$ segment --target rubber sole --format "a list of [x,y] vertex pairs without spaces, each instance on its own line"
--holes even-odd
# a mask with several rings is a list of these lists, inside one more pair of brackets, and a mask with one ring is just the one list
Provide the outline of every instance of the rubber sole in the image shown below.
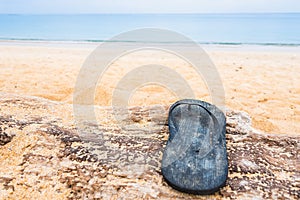
[[168,120],[170,133],[167,145],[164,151],[161,170],[164,178],[169,185],[175,189],[183,192],[195,194],[211,194],[216,192],[225,185],[228,174],[228,162],[226,148],[226,141],[225,137],[226,127],[226,118],[222,111],[215,106],[203,101],[190,99],[185,99],[177,102],[170,107]]

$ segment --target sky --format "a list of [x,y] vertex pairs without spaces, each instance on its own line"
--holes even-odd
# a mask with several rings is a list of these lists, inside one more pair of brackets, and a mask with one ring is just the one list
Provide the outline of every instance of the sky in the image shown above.
[[0,13],[19,14],[41,14],[60,13],[64,14],[77,13],[233,13],[274,12],[300,12],[300,0],[0,0]]

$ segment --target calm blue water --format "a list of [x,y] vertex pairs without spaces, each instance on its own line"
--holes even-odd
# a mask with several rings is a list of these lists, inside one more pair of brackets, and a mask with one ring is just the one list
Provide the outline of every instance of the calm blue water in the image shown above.
[[5,40],[36,40],[81,41],[101,41],[106,40],[122,32],[144,27],[165,28],[182,33],[194,40],[201,43],[230,44],[253,44],[286,45],[300,45],[300,13],[288,14],[115,14],[109,15],[105,14],[85,15],[0,15],[0,39]]

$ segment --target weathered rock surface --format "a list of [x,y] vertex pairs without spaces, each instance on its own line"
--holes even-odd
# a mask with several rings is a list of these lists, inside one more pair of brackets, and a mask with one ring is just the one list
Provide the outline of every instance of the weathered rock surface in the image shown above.
[[258,133],[251,128],[251,121],[247,114],[241,112],[227,111],[227,145],[229,161],[229,176],[226,186],[213,196],[196,196],[178,192],[169,187],[163,179],[160,170],[161,157],[168,137],[168,128],[166,123],[167,115],[161,107],[155,106],[130,108],[130,118],[125,117],[118,121],[114,119],[113,110],[109,108],[96,108],[98,124],[92,124],[86,123],[83,135],[76,127],[73,121],[72,110],[72,105],[53,102],[38,98],[26,97],[4,94],[0,94],[0,199],[142,199],[204,199],[208,198],[221,199],[300,199],[299,166],[299,146],[300,136],[276,135]]

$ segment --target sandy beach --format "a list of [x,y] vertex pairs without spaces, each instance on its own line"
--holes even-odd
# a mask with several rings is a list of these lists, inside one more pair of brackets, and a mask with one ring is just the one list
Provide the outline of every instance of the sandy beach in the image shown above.
[[[300,135],[300,51],[299,47],[226,46],[208,46],[204,48],[219,71],[225,89],[226,101],[226,106],[231,109],[248,112],[251,117],[254,128],[263,132],[279,134]],[[53,44],[44,42],[35,43],[1,42],[0,47],[0,92],[5,93],[12,93],[22,95],[42,97],[51,100],[72,104],[74,87],[79,71],[88,55],[94,50],[97,44]],[[95,104],[102,106],[110,106],[113,89],[121,78],[133,68],[153,62],[168,66],[177,71],[187,80],[199,99],[210,101],[209,93],[203,81],[196,77],[188,64],[173,55],[158,51],[140,51],[128,54],[113,62],[110,68],[98,83],[95,95]],[[136,91],[131,97],[130,105],[170,104],[177,100],[174,95],[162,87],[154,86],[145,86]]]
[[[84,132],[77,131],[79,127],[74,118],[73,93],[76,89],[75,84],[87,58],[98,45],[94,43],[14,42],[2,42],[0,46],[0,112],[0,199],[189,199],[251,199],[255,198],[268,199],[297,199],[299,188],[297,181],[298,168],[297,161],[300,126],[300,103],[299,72],[300,54],[299,47],[243,46],[214,46],[208,45],[203,47],[218,70],[224,88],[227,111],[226,142],[229,164],[226,185],[218,192],[210,196],[192,195],[179,192],[167,185],[161,174],[161,162],[164,148],[169,136],[168,127],[166,123],[167,113],[161,111],[177,100],[178,96],[161,85],[142,85],[131,94],[128,104],[131,116],[121,115],[128,111],[127,107],[119,108],[121,120],[116,121],[115,110],[111,108],[115,88],[123,78],[139,67],[151,64],[166,66],[180,74],[189,85],[198,99],[213,102],[205,82],[193,69],[191,65],[173,54],[164,51],[150,50],[139,50],[125,54],[112,62],[108,69],[99,79],[95,91],[88,88],[79,96],[83,98],[90,92],[94,92],[94,105],[97,122],[82,123]],[[173,77],[166,75],[165,82],[174,81]],[[91,116],[84,111],[82,113],[85,121]],[[128,80],[133,83],[139,79],[137,75]],[[120,93],[116,100],[121,100],[124,96]],[[95,69],[91,68],[87,71],[92,75]],[[111,48],[103,53],[111,54]],[[149,74],[150,79],[156,74]]]

